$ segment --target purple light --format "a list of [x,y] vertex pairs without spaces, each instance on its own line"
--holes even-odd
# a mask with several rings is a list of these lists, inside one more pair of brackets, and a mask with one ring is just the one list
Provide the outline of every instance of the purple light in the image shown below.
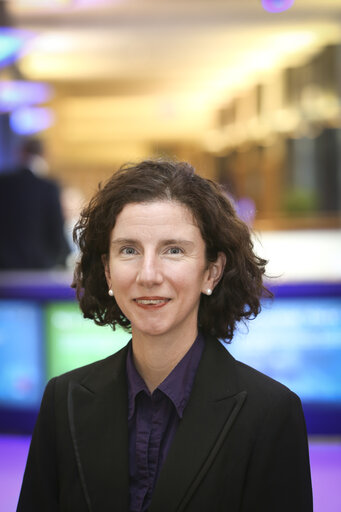
[[0,451],[1,455],[0,460],[0,484],[2,491],[0,497],[0,510],[4,512],[12,511],[16,509],[18,499],[27,456],[29,447],[30,439],[28,436],[24,437],[4,435],[0,435]]
[[276,13],[284,11],[290,8],[293,4],[295,0],[262,0],[262,4],[263,8],[269,12]]
[[310,443],[309,447],[312,479],[314,507],[314,512],[336,512],[341,510],[341,495],[340,491],[341,471],[341,444],[329,442],[324,443],[315,441]]
[[31,135],[45,130],[51,126],[54,122],[54,118],[53,114],[51,110],[47,108],[35,107],[24,107],[14,111],[10,116],[10,125],[12,130],[16,133],[20,135]]
[[251,198],[245,197],[243,197],[237,201],[236,206],[236,210],[238,215],[247,225],[252,226],[253,224],[256,212],[256,207],[254,202]]
[[47,84],[35,82],[17,81],[4,81],[0,83],[0,112],[8,112],[21,107],[48,101],[52,95],[52,90]]

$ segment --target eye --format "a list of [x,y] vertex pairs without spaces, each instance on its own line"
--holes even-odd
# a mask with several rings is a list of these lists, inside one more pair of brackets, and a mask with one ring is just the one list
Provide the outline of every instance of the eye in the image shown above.
[[137,254],[137,250],[132,247],[123,247],[120,249],[120,253],[124,255],[133,255]]
[[166,252],[169,254],[174,255],[183,254],[184,250],[179,247],[175,247],[177,246],[168,248]]

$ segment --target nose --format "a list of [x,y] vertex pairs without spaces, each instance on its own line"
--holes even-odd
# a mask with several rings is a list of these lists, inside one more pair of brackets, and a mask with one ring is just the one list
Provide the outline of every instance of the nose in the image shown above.
[[163,275],[161,269],[160,263],[156,255],[152,254],[145,254],[142,259],[140,269],[139,267],[136,280],[137,284],[138,284],[147,288],[151,288],[156,285],[160,285],[163,281]]

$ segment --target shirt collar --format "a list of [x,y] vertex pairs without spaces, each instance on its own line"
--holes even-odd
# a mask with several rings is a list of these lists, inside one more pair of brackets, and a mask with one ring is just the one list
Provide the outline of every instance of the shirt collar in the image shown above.
[[[173,403],[179,417],[182,418],[184,410],[190,396],[195,376],[202,354],[204,346],[204,340],[201,334],[198,335],[191,347],[171,372],[156,389],[160,391],[168,397]],[[128,350],[126,365],[126,369],[128,384],[128,421],[132,418],[135,412],[135,404],[137,395],[141,392],[145,392],[149,397],[151,395],[143,379],[138,372],[133,361],[132,350],[132,344],[130,343]]]

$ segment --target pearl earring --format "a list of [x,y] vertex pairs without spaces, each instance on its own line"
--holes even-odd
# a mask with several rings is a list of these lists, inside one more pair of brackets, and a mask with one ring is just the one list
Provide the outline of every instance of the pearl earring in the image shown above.
[[110,288],[108,292],[109,296],[113,297],[114,295],[114,293],[112,289],[111,290]]
[[210,288],[206,290],[206,294],[209,295],[213,294],[212,293],[212,288],[211,290]]

